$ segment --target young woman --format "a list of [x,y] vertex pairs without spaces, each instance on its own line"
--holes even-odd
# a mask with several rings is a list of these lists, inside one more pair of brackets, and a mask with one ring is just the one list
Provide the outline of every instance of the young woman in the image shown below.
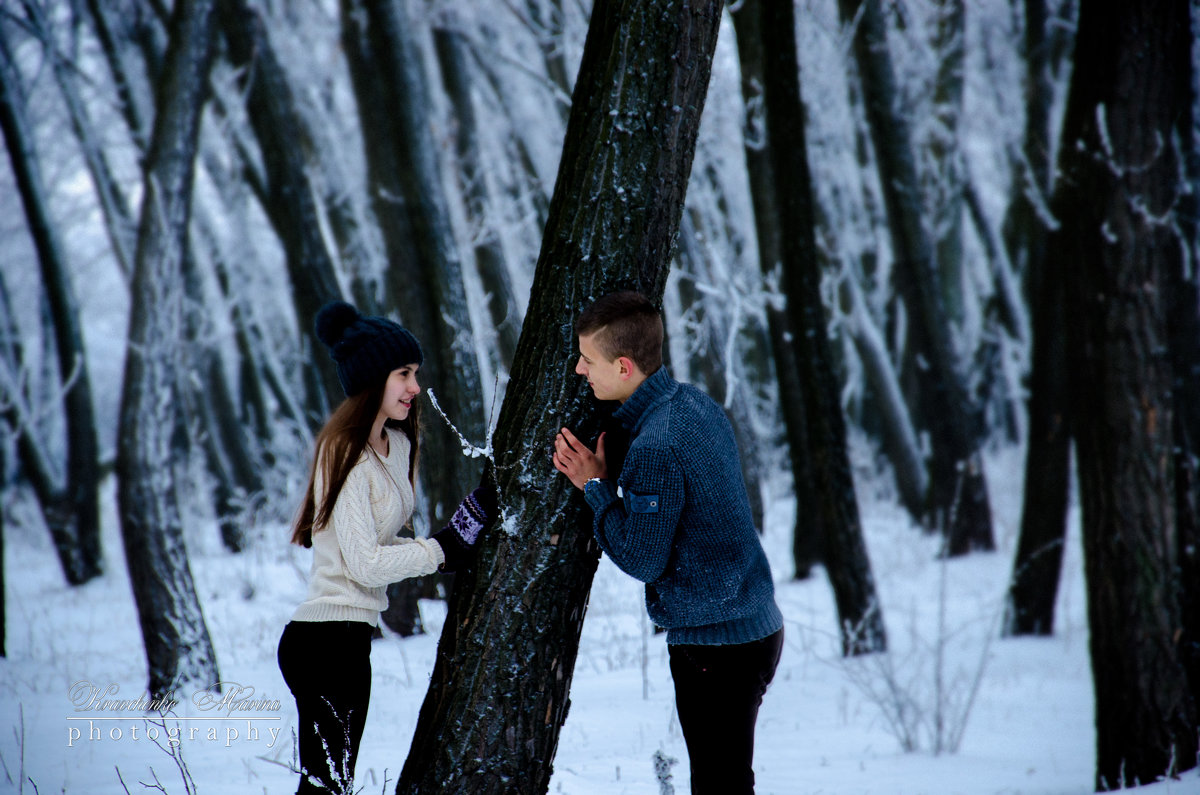
[[295,697],[299,718],[300,793],[352,793],[353,770],[368,708],[371,681],[370,646],[372,633],[386,604],[385,589],[389,583],[442,570],[451,572],[470,554],[482,526],[497,511],[494,495],[479,487],[460,504],[449,525],[425,540],[397,537],[414,510],[413,480],[418,448],[417,376],[424,356],[413,334],[387,318],[364,316],[348,303],[336,302],[323,307],[316,317],[316,335],[329,348],[346,397],[318,435],[308,490],[293,529],[292,542],[313,549],[308,595],[284,630],[278,647],[278,662],[286,682]]

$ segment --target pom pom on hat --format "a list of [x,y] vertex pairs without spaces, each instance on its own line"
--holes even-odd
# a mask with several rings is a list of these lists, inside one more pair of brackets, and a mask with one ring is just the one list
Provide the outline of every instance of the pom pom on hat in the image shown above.
[[323,306],[318,312],[315,318],[315,332],[319,340],[328,347],[332,348],[342,337],[346,329],[361,317],[360,313],[351,305],[343,301],[334,301]]
[[393,321],[382,317],[361,315],[355,307],[342,301],[328,303],[318,311],[314,324],[316,335],[329,350],[335,364],[340,384],[348,397],[385,380],[392,371],[410,364],[422,364],[423,356],[419,342],[409,331]]

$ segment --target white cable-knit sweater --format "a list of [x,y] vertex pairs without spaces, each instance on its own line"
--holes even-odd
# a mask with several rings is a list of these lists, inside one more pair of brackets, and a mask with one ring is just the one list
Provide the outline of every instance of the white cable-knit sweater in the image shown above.
[[[386,606],[385,586],[403,579],[433,573],[445,560],[440,544],[430,539],[405,539],[396,536],[414,510],[414,495],[408,478],[410,443],[402,431],[388,428],[389,454],[383,459],[368,448],[348,474],[327,526],[311,535],[313,557],[307,597],[291,617],[295,621],[362,621],[376,627],[380,613]],[[320,465],[313,485],[318,495],[324,490]]]

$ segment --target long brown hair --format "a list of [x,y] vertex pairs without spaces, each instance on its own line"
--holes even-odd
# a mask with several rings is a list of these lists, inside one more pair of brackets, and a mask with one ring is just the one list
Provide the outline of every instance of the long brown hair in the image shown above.
[[[367,447],[372,426],[378,414],[386,381],[380,383],[344,400],[337,408],[318,435],[303,505],[294,523],[291,542],[306,547],[311,547],[312,533],[322,531],[328,524],[338,497],[351,470]],[[409,463],[409,482],[415,484],[416,465],[419,446],[419,404],[414,400],[408,415],[403,421],[387,420],[384,426],[402,430],[410,442]],[[315,479],[318,465],[321,469],[325,492],[318,501],[315,491]]]

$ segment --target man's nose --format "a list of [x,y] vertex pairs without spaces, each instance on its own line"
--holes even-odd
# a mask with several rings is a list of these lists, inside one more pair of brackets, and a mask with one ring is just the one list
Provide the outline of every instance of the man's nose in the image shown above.
[[579,375],[586,375],[586,370],[584,362],[581,356],[577,361],[575,368],[575,373]]

